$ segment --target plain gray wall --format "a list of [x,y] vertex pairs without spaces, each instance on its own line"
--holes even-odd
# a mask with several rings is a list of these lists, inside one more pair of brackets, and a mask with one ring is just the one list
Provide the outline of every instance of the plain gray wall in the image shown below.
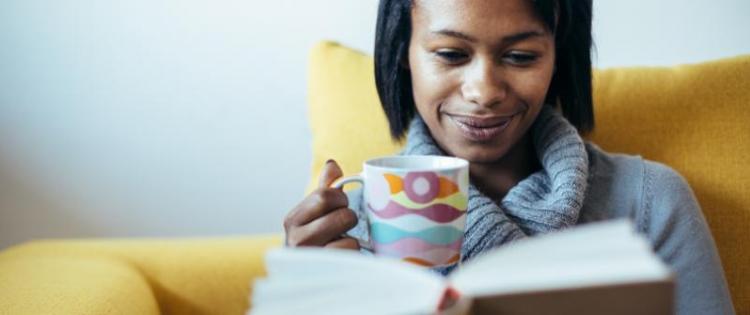
[[[334,39],[364,51],[371,52],[377,0],[266,1],[250,0],[163,1],[3,0],[0,4],[0,248],[35,238],[68,237],[201,236],[281,232],[282,216],[302,198],[310,161],[310,136],[306,118],[306,65],[309,48],[320,39]],[[634,1],[599,1],[595,3],[595,32],[599,67],[630,65],[671,65],[750,53],[750,0],[654,1],[638,0]]]

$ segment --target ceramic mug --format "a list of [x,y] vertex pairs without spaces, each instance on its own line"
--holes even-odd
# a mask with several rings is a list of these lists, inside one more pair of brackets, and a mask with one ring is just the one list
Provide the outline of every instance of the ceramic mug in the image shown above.
[[369,249],[376,255],[391,257],[427,267],[448,266],[461,262],[461,246],[464,236],[468,198],[469,176],[469,162],[463,159],[453,157],[408,155],[375,158],[364,162],[362,173],[337,180],[331,186],[339,188],[348,183],[357,182],[363,184],[363,197],[370,238],[366,240],[358,240],[361,246]]

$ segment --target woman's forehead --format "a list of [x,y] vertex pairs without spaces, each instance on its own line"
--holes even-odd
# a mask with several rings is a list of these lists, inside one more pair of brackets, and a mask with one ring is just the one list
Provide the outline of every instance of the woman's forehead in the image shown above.
[[537,15],[532,2],[528,0],[415,0],[412,10],[412,27],[418,31],[432,33],[444,30],[458,31],[464,33],[470,33],[476,36],[486,35],[492,37],[502,36],[507,34],[533,30],[540,32],[545,32],[546,28],[543,21]]

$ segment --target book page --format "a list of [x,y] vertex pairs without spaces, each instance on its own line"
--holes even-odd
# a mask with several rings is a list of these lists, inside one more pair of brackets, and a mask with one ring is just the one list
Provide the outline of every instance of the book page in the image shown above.
[[420,267],[390,259],[363,255],[357,252],[343,250],[314,248],[273,249],[265,256],[268,276],[255,282],[253,286],[252,308],[249,314],[259,315],[268,314],[432,314],[436,309],[445,287],[445,280],[428,270]]
[[635,233],[631,223],[625,219],[606,222],[589,224],[520,241],[489,252],[465,264],[450,277],[450,282],[463,293],[475,296],[481,296],[534,291],[655,281],[666,281],[671,275],[669,270],[652,251],[647,241]]

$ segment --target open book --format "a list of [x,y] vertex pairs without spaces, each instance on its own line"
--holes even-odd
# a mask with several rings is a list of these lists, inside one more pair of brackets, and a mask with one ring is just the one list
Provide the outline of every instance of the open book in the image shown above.
[[272,249],[266,256],[267,277],[256,281],[253,287],[251,315],[284,314],[585,314],[673,314],[673,275],[665,264],[653,253],[646,239],[635,233],[630,221],[619,220],[600,223],[593,223],[516,242],[485,253],[462,265],[446,278],[431,270],[404,262],[375,256],[368,256],[352,251],[316,248]]

